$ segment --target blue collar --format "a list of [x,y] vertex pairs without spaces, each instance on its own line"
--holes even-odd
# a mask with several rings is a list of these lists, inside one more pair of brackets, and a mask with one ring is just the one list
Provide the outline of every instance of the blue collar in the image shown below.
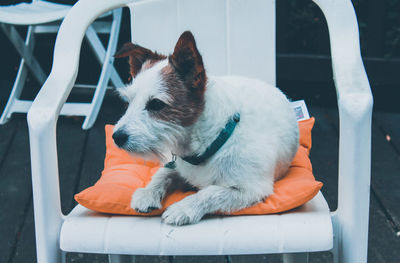
[[[225,128],[220,132],[218,136],[206,149],[204,153],[200,155],[196,154],[189,156],[181,157],[181,159],[193,165],[197,165],[201,164],[205,162],[219,150],[231,136],[237,124],[240,120],[240,113],[235,113],[229,120],[225,126]],[[176,168],[175,167],[175,161],[176,157],[173,157],[173,160],[165,165],[164,167],[172,169]]]

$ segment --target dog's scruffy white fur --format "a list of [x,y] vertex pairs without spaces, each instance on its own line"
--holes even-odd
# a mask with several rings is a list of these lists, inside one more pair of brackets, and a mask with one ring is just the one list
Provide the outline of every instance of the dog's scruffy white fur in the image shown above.
[[[176,169],[161,167],[146,187],[137,190],[132,196],[131,207],[137,211],[145,213],[162,207],[161,203],[169,188],[176,178],[182,178],[200,191],[170,206],[162,215],[163,220],[169,224],[179,225],[196,223],[206,214],[218,212],[227,213],[251,206],[273,193],[274,181],[284,176],[298,148],[299,134],[295,115],[286,97],[280,90],[261,81],[242,77],[226,76],[222,77],[206,76],[201,56],[197,49],[193,35],[187,31],[182,34],[177,43],[173,54],[167,57],[130,43],[125,45],[116,57],[130,56],[132,83],[119,90],[122,98],[129,102],[129,106],[124,116],[119,120],[114,129],[114,140],[118,146],[134,154],[138,154],[146,158],[156,157],[167,163],[168,151],[177,154]],[[193,165],[179,158],[196,154],[202,154],[217,137],[228,121],[236,112],[240,114],[240,121],[231,136],[219,150],[203,164]]]

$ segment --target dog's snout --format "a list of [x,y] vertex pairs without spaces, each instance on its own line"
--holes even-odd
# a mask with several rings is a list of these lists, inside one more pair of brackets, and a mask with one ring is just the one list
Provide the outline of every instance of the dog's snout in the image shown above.
[[112,137],[114,141],[117,146],[121,147],[127,142],[128,138],[128,134],[126,132],[119,130],[115,132],[114,132],[112,136]]

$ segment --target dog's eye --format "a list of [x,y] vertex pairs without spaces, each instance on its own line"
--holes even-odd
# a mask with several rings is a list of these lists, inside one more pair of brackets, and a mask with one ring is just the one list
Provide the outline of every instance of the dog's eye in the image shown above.
[[153,111],[159,111],[163,109],[166,105],[167,104],[162,101],[158,99],[153,99],[149,101],[146,106],[146,110]]

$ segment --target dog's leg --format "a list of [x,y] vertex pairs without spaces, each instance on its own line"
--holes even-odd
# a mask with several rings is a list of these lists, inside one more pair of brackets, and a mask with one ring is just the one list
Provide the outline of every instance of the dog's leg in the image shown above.
[[264,196],[257,194],[251,189],[240,189],[232,187],[224,187],[213,185],[207,187],[192,195],[187,197],[180,201],[172,205],[163,213],[162,217],[166,223],[176,225],[190,224],[198,222],[205,214],[217,212],[230,212],[247,207],[261,200]]
[[144,213],[148,213],[155,209],[159,209],[162,207],[161,202],[165,195],[169,186],[173,180],[174,177],[177,176],[177,172],[173,169],[165,168],[160,168],[153,176],[151,180],[148,185],[144,188],[140,188],[136,190],[132,196],[131,203],[131,207],[138,212]]

